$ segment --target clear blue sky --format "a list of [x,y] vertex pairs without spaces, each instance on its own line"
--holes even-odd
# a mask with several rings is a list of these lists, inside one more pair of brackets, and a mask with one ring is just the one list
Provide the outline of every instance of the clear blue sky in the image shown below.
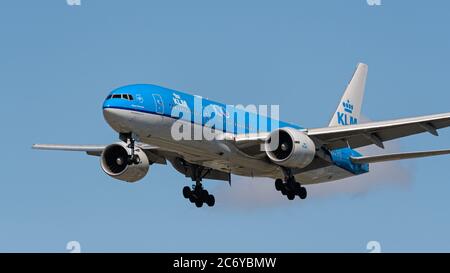
[[[369,63],[369,74],[363,112],[371,120],[380,120],[444,112],[449,112],[450,5],[448,1],[414,1],[382,0],[382,6],[369,7],[365,0],[331,1],[192,0],[166,1],[83,0],[79,7],[68,6],[65,0],[51,1],[3,1],[0,11],[0,72],[2,145],[0,191],[0,251],[66,252],[66,242],[78,240],[84,252],[109,251],[173,252],[178,251],[255,251],[259,252],[336,251],[366,252],[367,241],[379,240],[383,251],[450,251],[450,182],[448,178],[449,157],[427,158],[372,167],[374,172],[360,178],[311,187],[308,200],[291,202],[274,191],[272,181],[236,178],[231,188],[224,182],[206,181],[205,185],[218,199],[214,208],[197,209],[181,196],[181,188],[191,183],[170,166],[153,166],[145,179],[137,184],[126,184],[109,178],[101,171],[98,158],[76,153],[32,151],[32,143],[106,144],[116,141],[117,136],[103,120],[101,109],[103,98],[114,88],[131,83],[152,83],[200,95],[230,104],[279,104],[282,119],[308,127],[325,127],[358,61]],[[407,138],[389,145],[390,150],[403,151],[450,148],[450,130],[442,130],[439,138],[426,134]],[[383,153],[381,149],[371,148],[366,153]]]

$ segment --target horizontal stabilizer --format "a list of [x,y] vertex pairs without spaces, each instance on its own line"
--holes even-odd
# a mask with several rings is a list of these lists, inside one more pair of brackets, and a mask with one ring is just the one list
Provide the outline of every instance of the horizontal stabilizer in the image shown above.
[[450,154],[450,149],[448,150],[443,150],[427,151],[415,152],[401,153],[389,154],[373,156],[369,156],[351,157],[350,158],[352,162],[357,164],[372,163],[388,161],[407,159],[434,156],[441,155]]

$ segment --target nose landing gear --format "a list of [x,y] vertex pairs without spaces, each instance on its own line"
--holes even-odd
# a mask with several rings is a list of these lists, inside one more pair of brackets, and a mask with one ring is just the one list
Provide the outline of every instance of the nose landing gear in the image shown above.
[[[126,147],[130,148],[131,152],[127,160],[127,164],[130,165],[134,164],[138,164],[140,163],[140,159],[138,155],[135,154],[135,140],[132,135],[132,133],[120,133],[119,135],[119,139],[123,141],[129,145]],[[122,162],[116,162],[121,165],[124,163]]]

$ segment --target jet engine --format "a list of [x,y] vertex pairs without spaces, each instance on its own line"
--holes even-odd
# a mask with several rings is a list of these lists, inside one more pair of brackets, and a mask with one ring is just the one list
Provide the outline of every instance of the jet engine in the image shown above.
[[265,147],[266,153],[270,160],[277,164],[285,167],[298,168],[303,168],[309,165],[313,160],[316,152],[314,142],[304,133],[292,128],[281,128],[270,133],[265,142]]
[[134,150],[134,160],[131,160],[132,156],[132,151],[125,142],[119,142],[107,146],[103,151],[101,155],[101,167],[104,172],[113,178],[132,183],[142,179],[147,173],[149,169],[149,161],[147,156],[144,151],[137,147]]

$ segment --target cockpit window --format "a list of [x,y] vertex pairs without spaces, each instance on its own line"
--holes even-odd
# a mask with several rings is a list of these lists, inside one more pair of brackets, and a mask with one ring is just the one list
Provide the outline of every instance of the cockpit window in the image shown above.
[[[133,100],[133,99],[132,95],[128,94],[114,94],[113,96],[112,94],[112,98],[114,99],[118,98],[116,99],[120,99],[131,100],[129,101]],[[107,99],[111,98],[111,95],[107,97]]]
[[106,99],[106,100],[111,99],[112,95],[108,95]]

